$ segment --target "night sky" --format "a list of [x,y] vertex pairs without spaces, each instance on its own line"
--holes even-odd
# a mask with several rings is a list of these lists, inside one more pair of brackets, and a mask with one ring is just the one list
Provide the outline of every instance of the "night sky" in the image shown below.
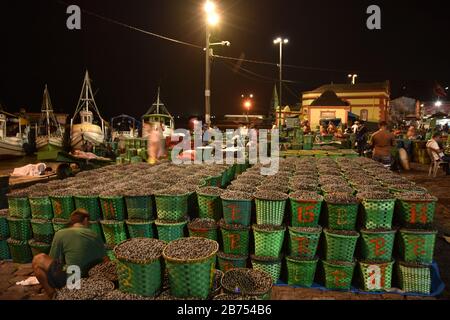
[[[300,102],[300,93],[331,82],[348,82],[347,73],[357,72],[361,82],[392,80],[392,98],[405,95],[427,100],[436,98],[432,95],[433,82],[438,81],[444,86],[450,85],[450,55],[447,49],[450,21],[444,0],[415,1],[313,0],[217,0],[223,22],[213,32],[213,41],[229,40],[232,47],[216,47],[215,54],[278,63],[278,51],[272,40],[279,35],[288,37],[290,42],[285,51],[285,63],[306,68],[286,68],[284,78],[290,80],[284,92],[284,103],[294,104]],[[44,84],[48,83],[55,110],[72,114],[76,107],[85,69],[89,68],[98,105],[105,119],[125,113],[139,118],[155,100],[158,84],[162,86],[162,97],[172,114],[186,116],[204,113],[204,55],[203,50],[169,42],[125,28],[83,13],[81,31],[69,31],[66,27],[66,6],[55,0],[1,0],[0,5],[0,100],[7,111],[14,112],[23,106],[28,111],[39,111]],[[69,4],[78,4],[83,9],[140,28],[201,46],[205,42],[203,0],[98,0],[80,1],[72,0]],[[256,96],[254,112],[268,114],[274,85],[278,76],[277,67],[247,63],[240,65],[251,73],[238,68],[234,62],[215,59],[212,74],[212,114],[218,115],[242,113],[240,94],[252,92]],[[382,10],[382,31],[369,31],[366,27],[366,8],[371,4],[379,4]]]

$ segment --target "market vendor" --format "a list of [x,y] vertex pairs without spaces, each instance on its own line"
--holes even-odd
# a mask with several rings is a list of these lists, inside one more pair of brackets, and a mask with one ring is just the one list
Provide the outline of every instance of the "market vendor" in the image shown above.
[[450,175],[450,170],[449,166],[450,160],[450,156],[446,156],[443,151],[443,150],[440,149],[439,144],[441,138],[441,134],[437,132],[435,132],[432,136],[432,137],[427,143],[426,147],[434,152],[432,154],[434,160],[439,161],[444,161],[444,169],[446,173],[446,175]]
[[79,266],[82,277],[86,277],[90,268],[104,261],[109,261],[103,242],[97,234],[89,228],[89,213],[82,209],[77,209],[71,214],[69,227],[57,232],[54,237],[49,255],[43,254],[39,254],[34,257],[32,264],[33,269],[36,277],[50,298],[52,298],[56,289],[63,288],[66,284],[68,276],[66,271],[68,266]]
[[373,154],[373,160],[386,164],[392,163],[391,152],[395,142],[395,137],[387,128],[387,124],[384,120],[379,123],[379,130],[375,133],[373,135],[371,140],[371,144],[374,149]]

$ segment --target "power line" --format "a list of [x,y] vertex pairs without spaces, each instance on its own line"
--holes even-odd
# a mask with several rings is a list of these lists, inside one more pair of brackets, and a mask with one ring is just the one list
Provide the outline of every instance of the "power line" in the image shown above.
[[[105,21],[114,24],[127,28],[131,30],[140,32],[160,39],[187,46],[199,49],[205,49],[201,46],[200,46],[190,43],[172,38],[162,35],[151,32],[137,27],[132,26],[122,22],[109,18],[88,10],[82,9],[81,10],[82,12],[89,15]],[[61,0],[55,0],[59,3],[68,6],[71,5]]]

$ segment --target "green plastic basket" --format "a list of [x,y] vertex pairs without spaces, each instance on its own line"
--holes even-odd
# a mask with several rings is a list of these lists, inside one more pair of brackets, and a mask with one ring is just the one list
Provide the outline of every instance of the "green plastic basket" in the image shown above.
[[233,255],[225,254],[222,252],[218,252],[217,256],[218,258],[218,263],[219,269],[225,273],[226,272],[231,269],[238,268],[246,268],[247,264],[248,256],[246,255]]
[[63,229],[68,228],[70,224],[69,220],[55,219],[52,220],[53,228],[55,233]]
[[206,177],[205,181],[207,186],[217,187],[221,188],[222,186],[222,174],[219,175]]
[[0,215],[0,240],[4,240],[8,238],[9,238],[10,234],[9,227],[7,219],[7,215]]
[[154,238],[155,236],[153,231],[154,221],[152,220],[127,220],[126,223],[128,231],[130,238]]
[[24,241],[12,239],[11,238],[7,240],[11,257],[14,263],[24,264],[29,263],[31,262],[33,257],[32,254],[30,246],[28,245],[28,241]]
[[248,255],[249,253],[250,231],[250,227],[243,226],[238,229],[232,228],[225,224],[221,224],[220,228],[222,236],[223,244],[223,250],[226,254],[243,255]]
[[100,201],[102,210],[103,218],[106,220],[112,220],[125,221],[125,207],[124,198],[121,196],[100,196]]
[[32,231],[30,221],[29,219],[22,219],[10,217],[11,218],[7,218],[9,227],[11,238],[18,240],[26,241],[31,239],[32,237]]
[[127,240],[127,237],[125,227],[125,223],[122,221],[117,221],[111,220],[107,221],[103,220],[101,222],[100,221],[102,229],[106,244],[111,245],[117,245],[126,240]]
[[426,264],[431,264],[433,260],[437,231],[431,230],[414,230],[400,229],[400,239],[399,243],[400,247],[400,254],[402,258],[405,262],[414,262]]
[[150,196],[126,196],[125,199],[127,212],[129,220],[154,220],[153,205],[153,198]]
[[290,197],[290,203],[292,215],[291,216],[291,225],[294,227],[317,227],[319,224],[319,220],[322,207],[323,201],[314,202],[308,201],[304,201],[306,202],[295,200]]
[[357,241],[359,237],[359,233],[355,233],[355,235],[345,235],[341,234],[337,231],[324,229],[325,236],[326,242],[325,249],[326,247],[326,260],[331,261],[344,261],[349,262],[353,261],[354,254],[356,247]]
[[335,204],[327,203],[328,219],[328,228],[336,230],[355,230],[358,212],[359,204]]
[[18,197],[8,196],[8,201],[9,213],[10,217],[22,219],[27,219],[31,218],[31,209],[29,201],[27,197]]
[[119,290],[126,293],[135,294],[142,296],[151,297],[155,296],[161,291],[164,268],[163,266],[161,256],[151,260],[138,262],[128,260],[118,256],[115,254],[118,261],[117,264],[117,273],[119,281]]
[[266,259],[256,256],[252,255],[251,258],[253,269],[263,271],[267,273],[272,277],[273,281],[273,283],[278,283],[276,282],[280,279],[281,273],[281,269],[282,263],[281,259],[277,258],[274,259],[269,261]]
[[385,230],[381,231],[373,230],[367,230],[361,229],[361,255],[364,260],[375,261],[381,261],[386,262],[391,260],[394,246],[394,242],[395,238],[396,230]]
[[252,226],[253,231],[255,246],[255,256],[275,257],[275,258],[279,257],[282,249],[286,228],[277,228],[281,230],[265,230],[261,229],[257,224]]
[[221,201],[220,196],[215,196],[211,195],[203,194],[197,190],[197,199],[199,214],[199,218],[205,218],[213,219],[218,222],[222,218],[223,214],[222,202]]
[[188,229],[190,238],[191,237],[197,237],[206,238],[211,240],[218,241],[218,226],[211,228],[200,228],[194,227],[189,224],[188,225]]
[[437,199],[430,201],[409,201],[399,200],[399,204],[401,217],[404,226],[414,228],[420,228],[424,226],[429,226],[433,223],[435,214],[436,208]]
[[51,220],[32,219],[31,221],[31,225],[33,233],[33,238],[38,242],[46,243],[51,244],[53,239],[54,233],[53,225],[51,221]]
[[405,292],[410,293],[431,294],[431,269],[429,265],[419,264],[412,264],[401,262],[398,265],[398,269],[400,288]]
[[9,248],[7,241],[8,240],[0,240],[0,260],[7,260],[11,259],[10,251]]
[[89,221],[89,228],[93,231],[103,240],[104,238],[102,226],[100,222],[101,221]]
[[107,256],[108,256],[111,261],[117,261],[117,259],[114,253],[114,251],[115,245],[106,245],[105,243],[105,248]]
[[158,235],[158,239],[159,239],[168,243],[175,240],[185,237],[185,230],[187,223],[187,221],[174,222],[161,220],[157,219],[155,222],[157,229]]
[[304,259],[296,257],[287,257],[286,260],[287,264],[288,280],[288,285],[293,286],[311,287],[313,284],[317,267],[318,259],[317,257],[312,259]]
[[29,243],[33,257],[39,254],[49,254],[51,248],[51,244],[40,242],[35,241],[37,240],[31,240],[27,243]]
[[354,271],[355,266],[355,262],[341,262],[337,263],[336,261],[322,261],[325,277],[325,288],[332,290],[350,290]]
[[228,224],[239,224],[245,226],[250,226],[251,220],[252,209],[252,205],[253,201],[251,200],[228,200],[222,199],[223,214],[225,222]]
[[168,272],[170,287],[170,292],[174,297],[181,298],[193,298],[208,299],[215,276],[215,270],[216,254],[219,248],[219,244],[214,241],[215,245],[214,251],[207,257],[194,260],[184,260],[174,259],[166,255],[167,246],[165,250],[164,248],[163,254]]
[[255,199],[256,209],[256,220],[257,224],[262,225],[270,225],[281,226],[283,223],[286,205],[287,200],[279,201],[273,201],[269,200]]
[[320,238],[322,231],[322,227],[312,228],[297,228],[289,227],[289,249],[291,257],[298,257],[307,258],[311,259],[315,257],[317,250]]
[[374,262],[372,261],[368,262],[358,261],[362,284],[362,290],[369,292],[374,292],[387,291],[391,289],[392,277],[392,273],[393,269],[394,261],[384,262]]
[[363,212],[363,220],[364,228],[369,229],[391,229],[395,207],[396,199],[390,200],[362,200]]
[[175,195],[157,195],[155,196],[157,215],[159,220],[164,220],[179,221],[188,215],[188,198],[190,194],[188,192],[187,194],[174,196]]
[[71,214],[75,209],[75,204],[74,200],[72,196],[51,196],[50,198],[52,205],[54,216],[56,218],[63,219],[67,220],[70,219]]
[[96,196],[76,196],[74,197],[75,205],[76,209],[83,209],[87,211],[90,215],[90,220],[94,221],[95,220],[99,220],[103,219],[102,215],[102,211],[100,205],[99,198]]
[[53,212],[52,205],[51,201],[49,197],[29,197],[29,201],[31,210],[31,215],[33,219],[52,219],[53,217]]

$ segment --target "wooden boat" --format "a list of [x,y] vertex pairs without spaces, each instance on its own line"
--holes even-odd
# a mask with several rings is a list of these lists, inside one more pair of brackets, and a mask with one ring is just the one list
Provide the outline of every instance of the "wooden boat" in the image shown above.
[[[71,144],[74,149],[81,150],[86,143],[95,146],[105,143],[105,122],[101,116],[96,104],[92,90],[91,81],[88,71],[86,71],[82,89],[76,110],[72,119],[71,120]],[[94,114],[91,109],[95,112],[101,123],[101,126],[94,124]],[[80,119],[80,123],[74,125],[74,122],[79,115]]]
[[[162,123],[164,125],[164,129],[163,134],[165,138],[171,136],[175,129],[174,120],[173,116],[169,112],[164,104],[160,98],[160,88],[158,88],[158,92],[156,101],[150,108],[142,117],[142,121],[143,125],[148,124]],[[142,137],[147,139],[148,134],[143,129]]]
[[[20,122],[20,118],[17,117],[4,111],[0,107],[0,158],[15,157],[20,157],[25,155],[25,151],[23,146],[27,141],[22,134],[21,129]],[[7,136],[7,116],[18,119],[19,125],[19,132],[16,136],[10,137],[12,136]]]
[[39,129],[45,128],[45,134],[39,136],[40,130],[38,130],[38,134],[36,134],[36,147],[38,151],[61,150],[63,146],[63,130],[56,119],[53,111],[53,107],[51,101],[47,85],[46,85],[44,90],[42,106],[41,111],[42,112],[40,121],[39,122]]

